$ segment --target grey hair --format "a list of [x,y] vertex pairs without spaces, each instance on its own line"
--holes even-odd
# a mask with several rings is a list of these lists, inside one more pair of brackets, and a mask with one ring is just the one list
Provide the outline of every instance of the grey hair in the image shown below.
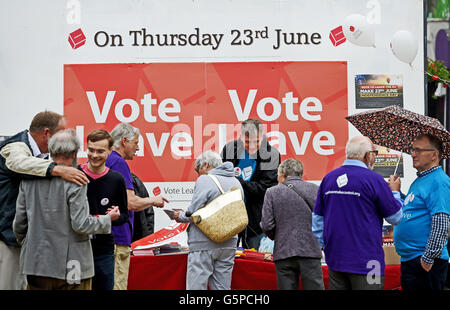
[[134,139],[136,135],[140,136],[140,130],[137,128],[127,123],[119,123],[111,132],[110,134],[113,139],[114,143],[113,146],[117,148],[119,148],[120,147],[122,138],[125,138],[130,141]]
[[213,151],[209,150],[198,156],[195,162],[195,166],[196,168],[200,168],[207,164],[215,168],[222,164],[222,159],[219,154]]
[[346,158],[349,159],[359,159],[364,158],[365,154],[368,152],[372,151],[372,145],[371,140],[366,137],[362,136],[358,136],[351,139],[347,142],[346,149]]
[[292,158],[288,158],[281,163],[278,168],[278,175],[287,177],[292,176],[297,176],[302,177],[303,175],[303,166],[301,162],[297,160]]
[[261,136],[263,133],[264,127],[263,129],[263,124],[257,119],[248,119],[242,123],[241,126],[241,135],[244,136],[257,136],[257,135]]
[[68,158],[72,156],[74,152],[76,153],[80,147],[80,142],[77,136],[76,137],[76,132],[72,129],[64,129],[66,130],[61,130],[56,133],[49,139],[48,146],[49,152],[52,157],[61,156]]

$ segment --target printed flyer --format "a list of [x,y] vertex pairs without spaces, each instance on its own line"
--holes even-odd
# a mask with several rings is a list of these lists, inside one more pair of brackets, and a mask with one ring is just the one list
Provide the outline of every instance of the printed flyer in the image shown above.
[[391,175],[395,174],[401,177],[404,177],[403,160],[403,155],[396,151],[383,147],[378,146],[378,154],[375,158],[375,162],[373,166],[373,171],[374,171],[382,175],[383,178],[387,178]]
[[364,74],[355,76],[355,85],[356,107],[357,109],[376,108],[383,108],[392,105],[398,105],[403,108],[403,80],[401,75],[376,75]]

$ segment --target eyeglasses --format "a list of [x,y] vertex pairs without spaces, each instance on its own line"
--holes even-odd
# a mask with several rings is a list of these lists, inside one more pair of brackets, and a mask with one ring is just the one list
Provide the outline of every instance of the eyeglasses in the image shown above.
[[428,149],[414,148],[410,148],[409,151],[409,153],[413,154],[414,153],[419,154],[426,151],[435,151],[438,149]]
[[378,150],[373,150],[371,151],[366,152],[369,153],[373,153],[375,156],[378,155]]

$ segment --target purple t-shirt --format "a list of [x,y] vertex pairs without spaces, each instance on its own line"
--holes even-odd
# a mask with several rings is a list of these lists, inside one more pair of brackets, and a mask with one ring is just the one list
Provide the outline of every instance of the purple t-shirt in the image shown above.
[[345,165],[332,171],[324,177],[320,185],[313,213],[324,217],[324,226],[323,231],[325,260],[330,269],[334,271],[361,274],[367,274],[379,268],[380,275],[384,275],[385,265],[382,244],[382,231],[383,219],[397,213],[402,205],[396,201],[386,181],[378,174],[366,168],[352,165]]
[[[134,190],[131,173],[128,165],[125,160],[120,154],[113,150],[106,160],[106,166],[113,170],[121,173],[124,178],[127,189]],[[112,233],[114,237],[114,243],[121,245],[131,245],[132,236],[133,230],[134,216],[134,212],[128,209],[129,213],[129,221],[119,226],[112,226]]]

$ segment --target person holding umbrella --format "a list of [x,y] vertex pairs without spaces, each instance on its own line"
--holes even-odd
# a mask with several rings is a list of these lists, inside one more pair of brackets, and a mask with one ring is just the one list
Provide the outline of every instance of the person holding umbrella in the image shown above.
[[[450,180],[439,165],[439,159],[450,158],[450,134],[437,119],[410,111],[395,105],[380,109],[362,112],[346,117],[362,134],[368,136],[376,144],[391,148],[411,155],[413,160],[413,167],[418,170],[418,178],[413,182],[403,203],[403,208],[404,215],[400,224],[394,228],[394,242],[397,252],[401,257],[401,283],[403,289],[432,289],[439,290],[443,288],[447,274],[449,253],[446,247],[450,217],[450,205],[448,201],[450,197]],[[388,182],[397,199],[401,201],[399,192],[401,183],[397,176],[391,176]]]
[[[442,124],[437,119],[404,109],[396,105],[392,105],[378,110],[366,111],[346,117],[362,134],[369,137],[376,144],[412,155],[413,166],[418,172],[418,177],[412,184],[403,203],[403,208],[404,215],[400,224],[394,228],[394,242],[397,252],[401,257],[401,283],[403,289],[434,289],[439,290],[443,288],[447,274],[449,253],[446,247],[450,217],[450,205],[448,201],[450,197],[450,180],[439,165],[440,159],[450,158],[450,134]],[[400,197],[400,179],[396,176],[391,176],[388,182],[398,200],[402,201]]]
[[329,290],[371,290],[384,288],[384,273],[385,267],[384,252],[382,246],[382,232],[383,218],[393,226],[401,221],[402,215],[401,204],[394,197],[388,185],[382,176],[372,171],[376,153],[375,146],[369,138],[364,136],[357,136],[350,139],[346,146],[346,160],[342,166],[328,173],[322,181],[319,187],[312,218],[312,229],[320,244],[323,248],[329,273]]
[[422,134],[415,139],[409,152],[413,160],[413,166],[417,171],[417,177],[410,187],[408,193],[403,202],[400,192],[401,182],[399,176],[390,176],[388,183],[396,198],[403,203],[403,218],[399,225],[394,228],[394,244],[397,252],[401,258],[401,285],[403,290],[414,290],[421,289],[442,290],[446,281],[449,256],[447,245],[448,231],[450,227],[450,205],[448,201],[450,197],[450,177],[446,175],[439,164],[443,151],[443,143],[435,136],[428,134]]

